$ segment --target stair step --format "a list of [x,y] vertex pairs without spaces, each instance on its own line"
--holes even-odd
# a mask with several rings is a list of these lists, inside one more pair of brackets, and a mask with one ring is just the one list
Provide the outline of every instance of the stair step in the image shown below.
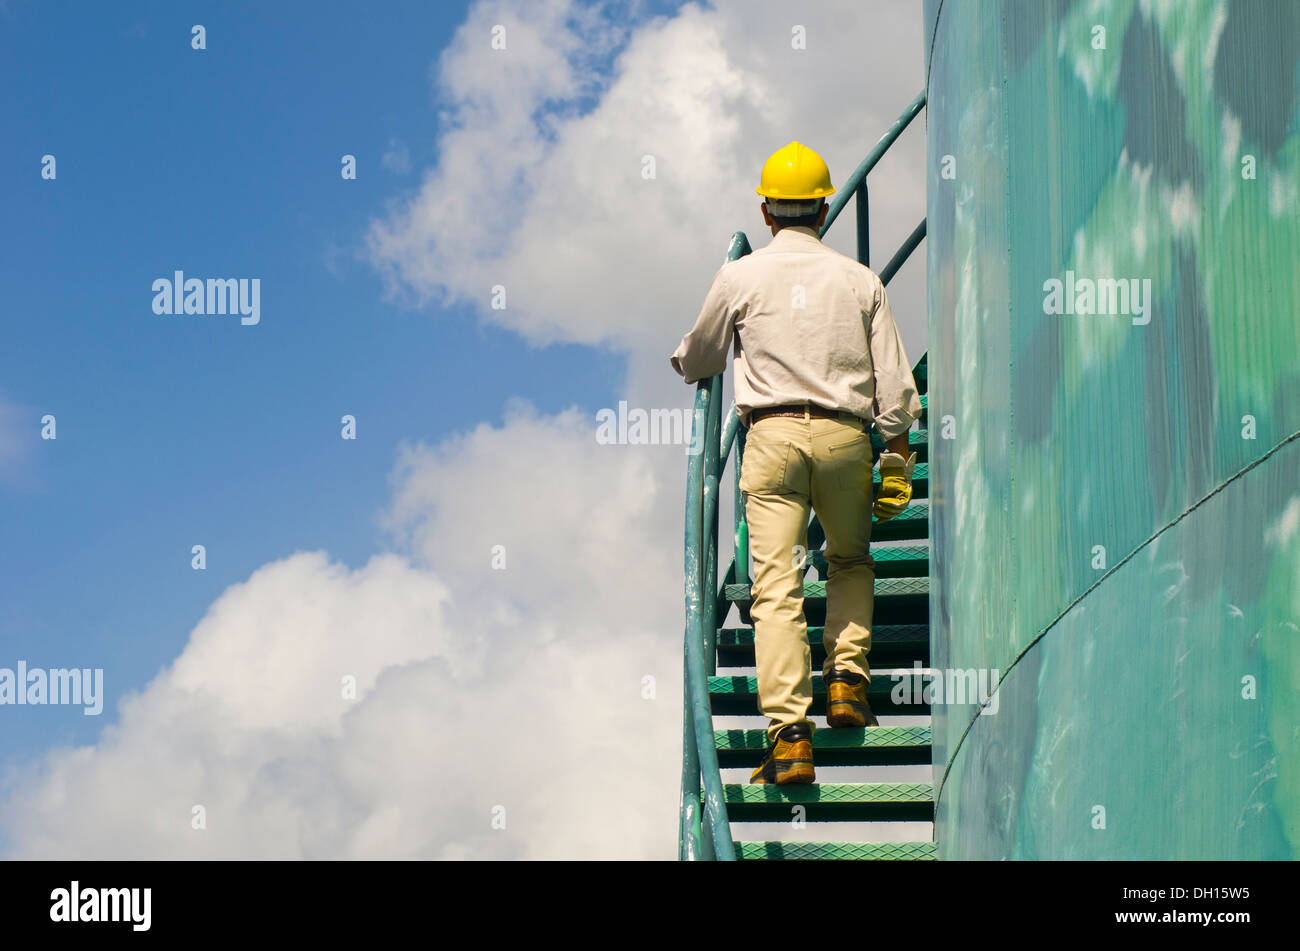
[[[907,546],[884,546],[872,549],[871,554],[875,562],[875,574],[877,578],[928,576],[930,548],[926,545],[911,545]],[[827,570],[826,550],[819,548],[809,553],[809,562],[824,578]]]
[[[929,523],[930,509],[928,499],[919,501],[914,500],[898,515],[891,519],[883,521],[873,518],[870,541],[872,545],[885,541],[926,540],[929,536]],[[818,530],[815,534],[810,530],[810,539],[814,550],[820,550],[825,540],[824,532],[820,530],[820,523],[815,521],[814,525]],[[872,553],[874,557],[878,549],[873,548]]]
[[[874,586],[875,600],[878,605],[883,598],[920,597],[928,598],[929,584],[929,577],[905,577],[899,578],[877,579]],[[744,602],[752,601],[749,584],[726,584],[725,593],[727,601]],[[826,581],[805,581],[803,586],[805,600],[825,598]]]
[[[929,429],[917,429],[909,432],[908,449],[916,453],[918,465],[923,462],[928,462],[928,443]],[[878,434],[872,431],[871,436],[873,450],[876,455],[885,450],[885,439]]]
[[[913,494],[914,499],[928,498],[928,465],[918,462],[914,467],[912,480]],[[872,474],[874,486],[879,487],[882,476],[877,468]]]
[[809,784],[722,784],[730,821],[789,821],[794,814],[793,806],[804,806],[803,817],[809,821],[932,821],[934,805],[932,783],[877,783]]
[[[894,726],[869,728],[813,729],[814,766],[911,765],[931,763],[931,731],[929,726]],[[757,767],[767,749],[766,731],[760,729],[714,730],[714,739],[720,767]]]
[[936,844],[932,842],[884,842],[878,843],[773,841],[775,842],[735,842],[736,859],[749,861],[762,860],[870,860],[936,861]]
[[923,539],[929,538],[929,501],[914,501],[897,516],[887,521],[873,521],[871,532],[871,541],[885,541]]
[[[757,678],[749,676],[709,676],[708,682],[711,710],[715,716],[729,715],[734,716],[759,715]],[[913,682],[906,698],[912,701],[899,703],[891,695],[900,684],[892,676],[876,673],[867,688],[867,700],[873,712],[879,715],[928,715],[931,706],[922,699],[924,682],[911,675]],[[824,716],[826,712],[826,687],[821,675],[812,676],[812,704],[809,713],[815,716]]]
[[[929,623],[929,577],[915,578],[883,578],[875,580],[874,593],[873,622],[884,624]],[[826,581],[808,581],[803,584],[805,620],[813,625],[825,624]],[[753,623],[748,613],[753,601],[749,584],[728,584],[723,588],[726,600],[740,605],[742,620],[747,624]]]
[[[872,664],[879,667],[909,667],[917,660],[924,666],[929,666],[929,629],[927,624],[873,626],[872,645],[868,658]],[[718,665],[726,667],[755,667],[754,632],[752,627],[720,628],[716,641]],[[823,626],[808,626],[808,638],[812,651],[814,667],[819,667],[824,663]]]

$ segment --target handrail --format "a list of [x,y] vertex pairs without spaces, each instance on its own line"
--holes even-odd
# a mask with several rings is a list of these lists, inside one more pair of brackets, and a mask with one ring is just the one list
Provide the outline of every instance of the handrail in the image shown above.
[[887,150],[926,104],[926,93],[923,89],[879,140],[868,155],[847,179],[839,191],[838,197],[832,202],[826,221],[819,234],[824,237],[852,194],[866,181],[866,177]]
[[[684,566],[686,615],[683,684],[683,749],[679,843],[679,859],[736,859],[715,744],[707,679],[715,669],[717,620],[727,611],[726,584],[748,582],[748,530],[739,483],[745,437],[733,400],[723,425],[721,406],[723,373],[698,381],[693,416],[691,445],[703,447],[691,455],[687,475]],[[866,265],[869,247],[866,176],[925,104],[925,91],[919,94],[848,179],[828,214],[821,235],[825,234],[851,196],[857,195],[858,260]],[[720,587],[717,582],[720,479],[735,448],[734,553]],[[878,276],[886,285],[926,235],[924,218]],[[752,252],[745,232],[736,231],[731,237],[726,260],[732,261]],[[820,528],[815,517],[810,524],[810,534]]]
[[[706,642],[711,649],[716,634],[717,504],[721,463],[720,407],[723,375],[719,374],[698,382],[693,417],[692,446],[702,445],[702,451],[693,454],[688,465],[685,560],[686,607],[682,797],[679,858],[733,860],[735,856],[715,747],[705,665]],[[734,260],[751,252],[744,233],[733,234],[727,260]],[[728,455],[737,428],[728,420]],[[701,776],[704,784],[705,809],[699,813]],[[702,443],[696,441],[701,423],[705,424]],[[710,526],[711,539],[705,539],[704,525]]]
[[878,274],[882,284],[887,285],[892,278],[902,266],[918,246],[927,233],[927,219],[923,218],[893,257]]

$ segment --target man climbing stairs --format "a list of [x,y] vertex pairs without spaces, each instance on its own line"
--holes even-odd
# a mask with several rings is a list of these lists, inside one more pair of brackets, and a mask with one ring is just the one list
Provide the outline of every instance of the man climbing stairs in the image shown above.
[[[723,782],[720,769],[754,770],[768,750],[767,729],[734,729],[716,723],[718,717],[759,716],[754,638],[748,524],[739,482],[746,437],[735,403],[725,415],[721,403],[725,350],[715,354],[718,333],[700,337],[710,345],[694,343],[695,330],[709,331],[708,316],[732,312],[728,301],[718,298],[679,347],[672,365],[689,381],[698,379],[691,445],[703,447],[688,460],[685,554],[686,604],[683,746],[679,854],[682,859],[852,858],[857,859],[934,859],[933,832],[917,841],[852,841],[852,832],[835,833],[837,823],[932,823],[934,806],[931,781],[895,782],[897,768],[931,765],[930,725],[917,670],[929,665],[929,508],[927,363],[923,355],[912,371],[916,385],[907,414],[914,417],[917,394],[921,411],[907,435],[907,453],[915,453],[910,502],[897,515],[873,523],[870,544],[875,566],[868,703],[881,722],[863,728],[826,728],[826,686],[820,673],[825,660],[822,636],[826,613],[825,534],[814,514],[808,524],[803,606],[812,657],[812,741],[816,783]],[[822,204],[809,238],[814,248],[849,201],[856,203],[857,261],[868,264],[869,236],[867,174],[926,103],[921,92],[853,172],[832,204]],[[730,824],[793,822],[814,822],[828,831],[823,841],[735,841]],[[734,558],[718,586],[719,484],[729,462],[735,487]],[[886,286],[926,235],[924,219],[876,276]],[[872,431],[872,460],[888,449],[887,461],[902,458],[902,434],[896,426],[890,445]],[[736,231],[726,258],[732,262],[751,253],[747,237]],[[879,776],[862,782],[828,782],[842,767]],[[795,142],[768,161],[794,150],[793,169],[806,149]],[[915,680],[896,697],[896,673]],[[764,217],[777,236],[781,223]],[[834,189],[819,186],[820,202]],[[727,625],[733,612],[742,626]],[[771,203],[773,190],[758,189]],[[899,716],[923,721],[900,724]],[[737,672],[718,675],[719,667]],[[891,490],[898,474],[891,469]]]
[[[932,762],[929,725],[890,726],[890,717],[929,715],[920,688],[906,692],[912,703],[896,703],[892,695],[898,682],[885,671],[929,667],[929,626],[928,467],[926,463],[928,396],[922,396],[921,428],[910,433],[909,445],[917,454],[913,503],[895,519],[874,523],[871,551],[876,562],[875,609],[870,662],[873,673],[867,699],[882,725],[855,729],[828,729],[819,720],[812,740],[819,782],[811,785],[759,785],[729,782],[722,787],[732,822],[790,822],[797,806],[803,806],[802,818],[834,829],[833,822],[930,822],[934,815],[931,783],[827,782],[837,767],[928,765]],[[715,716],[754,715],[757,708],[753,627],[721,627],[716,634],[717,667],[749,670],[747,674],[708,677],[710,707]],[[928,859],[934,856],[934,842],[858,842],[828,841],[744,841],[734,843],[737,859],[810,858],[877,859]],[[753,768],[763,758],[767,743],[764,729],[715,729],[714,736],[719,766]],[[819,670],[824,658],[821,623],[825,616],[825,581],[805,580],[804,595],[813,670]],[[737,606],[742,620],[748,619],[749,589],[745,583],[724,586],[726,601]],[[824,718],[826,690],[820,675],[813,675],[813,717]],[[826,565],[823,551],[810,551],[809,566],[824,579]],[[913,372],[924,393],[924,358]],[[815,516],[810,527],[810,547],[819,535]],[[873,447],[877,454],[883,445],[873,434]]]

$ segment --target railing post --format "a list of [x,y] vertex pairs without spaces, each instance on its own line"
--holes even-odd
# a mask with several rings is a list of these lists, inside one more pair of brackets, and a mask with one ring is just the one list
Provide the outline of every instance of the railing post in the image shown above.
[[706,675],[716,674],[716,657],[718,541],[718,502],[721,462],[720,454],[722,390],[723,376],[720,374],[709,379],[710,405],[705,440],[704,495],[703,528],[704,534],[702,628]]
[[690,699],[689,672],[684,653],[683,680],[683,756],[681,782],[681,802],[679,840],[679,860],[692,861],[701,859],[703,838],[700,817],[700,774]]
[[857,259],[863,266],[868,266],[869,252],[869,229],[868,190],[867,181],[864,177],[856,192]]
[[713,827],[707,807],[700,810],[701,828],[701,861],[715,861],[717,857],[715,848]]
[[[739,421],[738,411],[733,401],[724,417],[719,454],[719,484],[734,445],[738,445],[738,439],[742,431]],[[715,618],[719,624],[723,623],[730,609],[726,596],[725,583],[717,589]],[[736,583],[736,563],[733,550],[733,558],[725,576],[728,582]],[[714,515],[720,517],[720,488],[719,493],[710,500],[714,507]],[[738,472],[741,463],[738,455],[736,465]]]
[[[684,551],[684,570],[686,593],[686,621],[684,633],[683,701],[684,733],[681,788],[681,819],[679,837],[679,854],[691,860],[702,859],[704,855],[700,794],[702,776],[700,767],[695,716],[695,703],[691,662],[694,653],[692,646],[700,631],[700,586],[701,526],[703,499],[704,452],[697,452],[689,460],[685,505],[686,527]],[[700,384],[697,388],[692,419],[692,445],[700,445],[706,432],[709,408],[707,388]]]
[[[698,798],[685,802],[692,786],[703,789],[704,803],[700,815],[700,858],[735,859],[715,743],[704,653],[704,624],[706,613],[715,615],[715,592],[706,589],[706,556],[705,525],[713,519],[706,506],[705,473],[713,471],[712,501],[716,512],[717,473],[720,417],[717,401],[710,397],[721,392],[721,380],[715,377],[699,383],[696,393],[694,424],[703,427],[704,452],[692,456],[688,466],[684,568],[686,587],[685,673],[684,690],[687,700],[684,711],[693,732],[693,743],[686,746],[683,757],[683,809],[695,808]],[[682,815],[688,840],[691,829]]]

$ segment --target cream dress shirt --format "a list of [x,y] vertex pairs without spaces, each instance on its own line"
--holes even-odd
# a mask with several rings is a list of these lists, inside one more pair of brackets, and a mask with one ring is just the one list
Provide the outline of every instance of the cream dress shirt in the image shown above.
[[922,411],[916,385],[882,282],[869,268],[823,244],[812,227],[783,227],[765,247],[725,264],[717,271],[695,324],[670,358],[672,367],[689,383],[724,372],[734,329],[735,399],[742,424],[756,408],[806,403],[849,412],[875,424],[877,432],[887,440],[907,431]]

